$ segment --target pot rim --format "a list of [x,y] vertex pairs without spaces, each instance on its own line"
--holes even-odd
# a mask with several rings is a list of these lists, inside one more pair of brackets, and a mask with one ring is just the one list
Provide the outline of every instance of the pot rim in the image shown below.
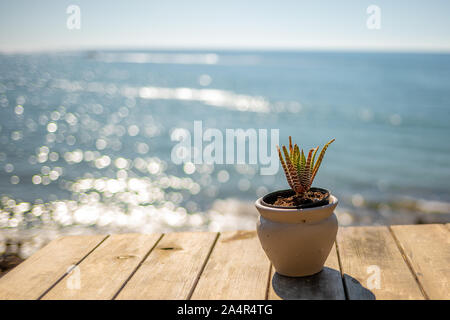
[[329,199],[329,203],[321,206],[308,208],[282,208],[272,207],[266,206],[262,204],[262,197],[256,200],[255,205],[260,215],[266,219],[277,222],[288,223],[314,223],[325,219],[332,215],[338,203],[338,198],[331,194],[330,193]]

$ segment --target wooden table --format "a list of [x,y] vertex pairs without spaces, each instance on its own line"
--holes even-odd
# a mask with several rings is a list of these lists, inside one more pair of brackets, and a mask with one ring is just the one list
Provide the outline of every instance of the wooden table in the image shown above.
[[313,276],[302,278],[291,278],[278,275],[265,255],[254,231],[243,231],[216,233],[208,232],[153,234],[125,234],[63,237],[50,243],[0,279],[0,299],[325,299],[450,299],[450,226],[436,224],[381,227],[348,227],[339,229],[337,240],[322,272]]

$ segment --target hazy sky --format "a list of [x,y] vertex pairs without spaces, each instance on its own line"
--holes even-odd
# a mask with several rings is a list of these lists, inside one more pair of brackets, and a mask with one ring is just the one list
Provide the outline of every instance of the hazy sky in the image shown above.
[[[27,1],[19,0],[0,0],[0,51],[124,48],[247,49],[344,49],[422,51],[450,51],[450,1],[446,0],[393,0],[387,1],[373,0],[369,1],[359,0],[310,0],[306,1],[222,0],[161,0],[157,1],[133,0],[120,1],[112,0],[52,0]],[[68,15],[65,11],[69,5],[79,5],[81,12],[81,30],[69,30],[66,26]],[[381,30],[369,30],[365,24],[369,16],[366,11],[368,6],[374,4],[381,9]]]

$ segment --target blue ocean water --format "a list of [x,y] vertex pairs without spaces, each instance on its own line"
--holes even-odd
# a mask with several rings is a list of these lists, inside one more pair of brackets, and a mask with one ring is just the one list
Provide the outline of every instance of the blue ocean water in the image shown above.
[[286,144],[289,134],[303,148],[308,149],[337,138],[328,150],[314,185],[329,188],[340,200],[340,215],[342,224],[361,224],[403,222],[422,213],[450,213],[450,54],[311,52],[100,51],[0,55],[0,188],[1,200],[0,227],[4,230],[36,230],[66,228],[73,226],[92,229],[113,228],[151,232],[162,229],[220,229],[225,226],[239,228],[251,226],[254,216],[244,219],[256,198],[268,192],[287,187],[281,169],[276,176],[261,176],[256,165],[175,165],[170,157],[174,142],[169,138],[176,128],[193,129],[194,120],[202,120],[204,127],[221,129],[280,129],[280,143]]

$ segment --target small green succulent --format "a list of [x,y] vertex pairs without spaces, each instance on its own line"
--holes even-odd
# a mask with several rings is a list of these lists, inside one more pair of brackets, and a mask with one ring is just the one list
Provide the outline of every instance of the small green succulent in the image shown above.
[[326,144],[322,149],[316,162],[315,159],[319,146],[310,150],[306,158],[302,148],[301,152],[297,144],[292,147],[292,139],[289,135],[289,152],[284,144],[282,148],[284,155],[284,160],[280,148],[277,146],[279,156],[282,167],[285,173],[286,178],[289,185],[296,194],[298,196],[302,197],[310,188],[320,166],[328,146],[336,139],[333,139]]

